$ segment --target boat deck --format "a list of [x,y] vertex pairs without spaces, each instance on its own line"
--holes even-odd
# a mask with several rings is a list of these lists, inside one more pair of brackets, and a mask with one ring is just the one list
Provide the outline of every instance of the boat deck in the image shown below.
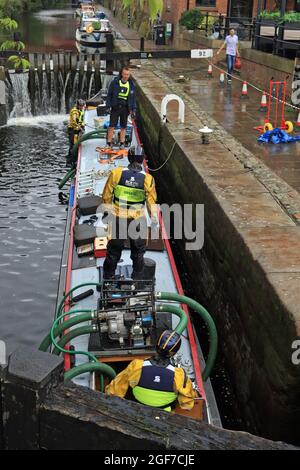
[[[68,249],[68,265],[67,263],[64,291],[80,284],[90,282],[99,283],[99,271],[103,265],[104,258],[85,257],[78,258],[72,237],[73,226],[76,220],[76,204],[77,198],[92,194],[101,196],[105,184],[110,171],[117,166],[127,167],[128,161],[126,157],[113,163],[100,163],[99,154],[96,150],[97,147],[105,147],[106,139],[93,139],[85,142],[80,146],[75,184],[75,196],[69,208],[73,216],[69,217],[70,223],[69,231],[70,237]],[[180,351],[175,357],[175,364],[183,367],[190,378],[196,383],[199,393],[203,399],[205,411],[204,415],[208,422],[221,426],[221,423],[210,381],[203,385],[201,377],[201,369],[204,365],[204,360],[193,326],[189,320],[188,329],[182,334],[182,345]],[[165,239],[163,249],[159,250],[148,249],[145,256],[156,262],[156,272],[155,291],[182,293],[182,289],[170,246],[169,241]],[[95,286],[93,295],[77,303],[73,310],[92,309],[96,310],[99,294]],[[91,346],[90,335],[85,335],[71,341],[76,350],[87,351]],[[179,321],[177,316],[170,314],[162,314],[159,319],[163,328],[175,328]],[[94,108],[85,112],[85,132],[90,132],[95,129],[95,120],[97,113]],[[119,271],[126,269],[130,273],[131,266],[130,251],[126,248],[122,254],[122,258],[118,266]],[[85,374],[73,380],[79,385],[93,387],[95,386],[93,374]],[[76,355],[76,366],[89,361],[86,356]],[[99,213],[96,227],[101,232],[104,228],[101,218],[103,214]],[[132,146],[138,142],[138,135],[134,125]],[[80,216],[76,223],[81,224],[91,216]],[[137,349],[129,358],[138,357],[141,352]],[[76,295],[86,291],[89,287],[84,287],[76,291]]]

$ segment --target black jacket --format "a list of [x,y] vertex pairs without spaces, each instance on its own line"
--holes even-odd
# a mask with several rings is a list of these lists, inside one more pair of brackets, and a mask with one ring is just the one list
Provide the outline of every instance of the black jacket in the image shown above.
[[[118,105],[119,103],[118,99],[119,87],[119,82],[120,78],[118,75],[111,83],[108,92],[106,103],[107,107],[112,108]],[[136,88],[134,83],[132,79],[129,79],[130,87],[130,92],[128,100],[128,107],[130,112],[136,110],[136,100],[135,96],[136,92]]]

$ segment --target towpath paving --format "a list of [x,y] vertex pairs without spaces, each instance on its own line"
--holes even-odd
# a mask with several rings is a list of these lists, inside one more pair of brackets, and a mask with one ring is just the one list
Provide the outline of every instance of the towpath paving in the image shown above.
[[[248,86],[248,99],[241,99],[242,84],[241,77],[237,75],[230,85],[221,86],[219,82],[220,71],[214,68],[213,79],[208,78],[207,69],[209,63],[205,60],[178,59],[174,60],[164,59],[166,60],[143,61],[142,64],[150,63],[166,75],[169,79],[174,80],[174,92],[180,95],[184,94],[188,96],[244,146],[248,150],[264,163],[295,190],[300,191],[300,142],[296,143],[273,145],[275,144],[261,144],[257,141],[259,134],[254,128],[263,124],[265,116],[260,110],[261,93]],[[128,28],[114,17],[110,11],[106,10],[107,14],[117,30],[128,42],[133,49],[139,49],[140,34]],[[145,41],[145,50],[151,50],[168,48],[175,49],[190,49],[198,46],[179,37],[171,46],[157,46],[151,41]],[[297,113],[286,107],[286,120],[297,121]],[[181,84],[178,80],[180,75],[184,75],[185,79]],[[207,125],[211,125],[208,119]]]

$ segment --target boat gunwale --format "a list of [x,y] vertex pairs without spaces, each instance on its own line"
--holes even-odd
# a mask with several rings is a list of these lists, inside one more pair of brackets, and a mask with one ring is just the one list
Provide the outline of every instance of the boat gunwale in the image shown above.
[[[185,304],[181,306],[187,315],[188,319],[188,323],[187,327],[194,368],[197,388],[202,398],[206,401],[206,395],[202,378],[200,361],[198,355],[196,339],[195,339],[193,326],[188,308]],[[177,290],[179,295],[185,295],[183,287],[180,278],[175,260],[171,246],[168,238],[166,232],[165,226],[160,208],[158,205],[159,214],[159,218],[163,234],[163,238],[165,243],[168,255],[169,260],[174,278]],[[134,120],[132,120],[133,127],[138,144],[141,145],[141,141],[138,132],[136,124]],[[149,173],[149,170],[145,159],[144,164],[145,171]]]

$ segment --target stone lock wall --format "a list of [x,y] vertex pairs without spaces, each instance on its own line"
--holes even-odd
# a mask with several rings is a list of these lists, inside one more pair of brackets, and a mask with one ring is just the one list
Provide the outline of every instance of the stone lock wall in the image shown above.
[[[157,73],[152,75],[149,69],[136,73],[142,139],[152,159],[152,167],[159,167],[168,156],[175,140],[177,144],[168,163],[161,172],[155,174],[160,190],[160,202],[205,204],[205,245],[201,251],[191,252],[185,251],[184,243],[178,243],[178,249],[183,260],[194,292],[213,315],[219,331],[222,347],[220,353],[225,355],[235,389],[249,430],[262,436],[294,442],[300,442],[299,422],[300,418],[299,397],[300,369],[291,364],[292,342],[300,335],[298,306],[295,296],[300,278],[296,273],[287,274],[290,258],[285,259],[286,246],[293,247],[293,261],[300,266],[300,260],[297,252],[299,228],[281,208],[260,183],[226,148],[231,144],[230,138],[221,130],[217,141],[201,149],[201,142],[184,143],[190,138],[195,138],[188,125],[170,124],[161,127],[159,112],[161,98],[170,91],[165,83],[157,79]],[[192,122],[195,128],[200,128],[202,120],[187,107],[187,122]],[[279,256],[285,266],[278,267],[276,260]]]

